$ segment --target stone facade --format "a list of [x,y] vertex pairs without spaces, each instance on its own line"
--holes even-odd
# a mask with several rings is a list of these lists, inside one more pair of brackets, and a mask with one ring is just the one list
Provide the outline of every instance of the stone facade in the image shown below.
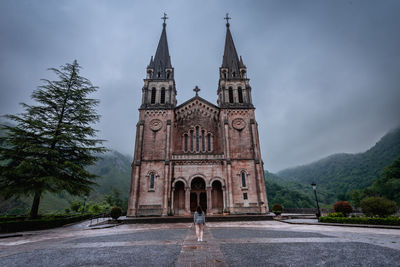
[[131,186],[128,211],[128,216],[145,216],[190,215],[199,204],[208,214],[266,214],[268,207],[259,140],[258,129],[251,97],[251,89],[242,58],[238,58],[228,23],[223,61],[220,71],[217,106],[198,96],[199,88],[195,88],[195,96],[177,107],[174,71],[171,65],[166,34],[165,22],[155,57],[151,59],[142,91],[142,104],[139,110],[139,121],[137,125]]

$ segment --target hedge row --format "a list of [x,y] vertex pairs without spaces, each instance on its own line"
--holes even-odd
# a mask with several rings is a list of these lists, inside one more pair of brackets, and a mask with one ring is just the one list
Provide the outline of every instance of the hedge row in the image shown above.
[[325,216],[319,218],[319,222],[330,223],[339,223],[358,224],[362,224],[381,225],[399,225],[400,227],[400,218],[398,217],[377,218],[365,217],[335,217]]
[[31,220],[25,220],[21,221],[19,220],[3,222],[0,222],[0,232],[5,233],[16,232],[21,231],[40,230],[58,227],[62,226],[66,224],[77,222],[90,218],[94,215],[90,214],[81,215],[66,217],[56,218],[58,217],[51,218],[47,218]]

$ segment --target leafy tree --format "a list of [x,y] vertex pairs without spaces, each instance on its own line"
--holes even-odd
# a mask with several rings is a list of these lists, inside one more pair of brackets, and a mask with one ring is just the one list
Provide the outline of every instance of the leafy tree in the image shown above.
[[400,157],[398,157],[393,163],[387,166],[384,170],[380,178],[375,181],[372,187],[378,194],[396,202],[400,206]]
[[353,210],[352,207],[349,202],[345,201],[337,201],[333,206],[333,208],[334,212],[338,213],[342,213],[343,214],[347,217]]
[[60,69],[50,68],[59,79],[54,81],[44,79],[42,85],[32,93],[32,99],[39,103],[35,105],[21,104],[25,111],[17,115],[6,115],[7,118],[16,122],[17,126],[2,125],[8,134],[0,138],[0,142],[4,144],[0,149],[0,178],[0,190],[6,198],[23,195],[34,195],[30,213],[30,217],[37,217],[41,195],[45,192],[59,193],[65,190],[73,195],[79,195],[88,194],[97,176],[87,171],[84,166],[93,165],[98,158],[99,153],[105,152],[105,148],[101,146],[102,140],[95,138],[96,132],[91,125],[99,120],[95,108],[100,101],[87,97],[98,89],[88,79],[79,75],[80,67],[76,60],[71,64],[64,64]]
[[395,202],[382,197],[368,197],[364,199],[360,203],[363,213],[368,216],[372,216],[385,217],[395,213],[397,211],[397,207]]

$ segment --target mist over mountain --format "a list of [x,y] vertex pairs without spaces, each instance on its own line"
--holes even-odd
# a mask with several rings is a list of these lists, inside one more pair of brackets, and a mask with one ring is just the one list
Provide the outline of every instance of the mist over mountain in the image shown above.
[[318,187],[329,192],[333,193],[336,197],[343,198],[343,195],[354,189],[359,189],[364,188],[372,184],[381,174],[384,168],[395,160],[400,154],[400,127],[390,131],[385,135],[372,147],[363,153],[351,154],[344,153],[340,154],[335,154],[306,165],[291,168],[279,171],[276,175],[287,181],[294,181],[305,184],[317,183]]

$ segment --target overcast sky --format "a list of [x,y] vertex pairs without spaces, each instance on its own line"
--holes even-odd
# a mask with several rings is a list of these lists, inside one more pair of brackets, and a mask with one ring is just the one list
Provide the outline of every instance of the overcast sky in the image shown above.
[[46,68],[59,66],[77,59],[84,69],[80,73],[100,87],[96,97],[102,100],[98,110],[102,117],[98,127],[101,137],[108,140],[107,146],[128,155],[133,154],[135,132],[145,71],[151,56],[155,54],[162,27],[161,17],[164,11],[168,14],[167,33],[172,64],[174,68],[178,94],[178,104],[192,97],[195,84],[200,87],[202,97],[216,104],[217,95],[218,71],[221,65],[226,31],[224,17],[227,11],[232,18],[231,29],[237,51],[246,64],[255,106],[265,169],[275,172],[284,168],[307,163],[337,152],[363,152],[376,143],[387,131],[400,125],[400,1],[202,1],[82,1],[78,0],[58,1],[28,1],[0,0],[0,115],[21,112],[20,102],[31,103],[30,94],[41,83],[40,78],[55,78]]

